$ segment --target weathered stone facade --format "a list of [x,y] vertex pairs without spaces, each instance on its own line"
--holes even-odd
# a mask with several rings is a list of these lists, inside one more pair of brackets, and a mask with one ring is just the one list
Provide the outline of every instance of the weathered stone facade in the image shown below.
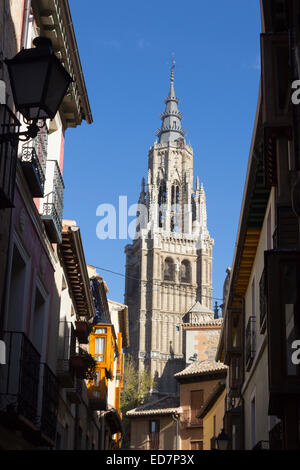
[[167,393],[175,393],[178,388],[173,376],[185,367],[182,328],[181,324],[184,315],[197,300],[211,310],[212,280],[212,251],[213,241],[207,229],[206,203],[203,184],[200,188],[198,177],[194,190],[193,163],[193,148],[184,141],[184,132],[181,128],[182,116],[177,107],[178,101],[174,93],[172,69],[169,97],[165,100],[166,109],[162,116],[162,127],[156,132],[159,138],[149,150],[147,188],[143,179],[139,202],[139,216],[136,237],[132,244],[126,246],[126,274],[125,301],[129,309],[129,323],[131,343],[130,352],[135,358],[140,367],[148,366],[157,379],[157,391]]

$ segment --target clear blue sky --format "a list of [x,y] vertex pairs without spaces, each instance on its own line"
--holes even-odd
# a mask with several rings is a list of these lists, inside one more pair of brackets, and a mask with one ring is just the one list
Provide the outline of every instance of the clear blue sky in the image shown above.
[[[64,172],[65,191],[64,218],[76,220],[81,229],[87,263],[125,274],[125,260],[124,247],[130,240],[99,240],[96,236],[96,227],[99,219],[96,215],[96,207],[102,203],[118,204],[118,195],[127,195],[129,204],[136,203],[139,195],[141,178],[147,174],[147,154],[155,139],[154,132],[160,125],[159,113],[164,111],[164,101],[169,89],[169,68],[172,51],[175,55],[175,91],[180,100],[179,107],[184,116],[183,126],[187,133],[186,139],[194,148],[194,178],[198,174],[206,192],[209,231],[215,242],[213,253],[213,297],[221,298],[226,267],[232,263],[243,190],[257,101],[260,72],[259,36],[261,31],[259,0],[159,0],[146,1],[136,0],[103,2],[96,0],[90,0],[83,5],[81,0],[70,0],[70,6],[94,121],[93,125],[84,125],[67,131],[66,138]],[[111,299],[124,302],[124,278],[99,270],[107,282]]]

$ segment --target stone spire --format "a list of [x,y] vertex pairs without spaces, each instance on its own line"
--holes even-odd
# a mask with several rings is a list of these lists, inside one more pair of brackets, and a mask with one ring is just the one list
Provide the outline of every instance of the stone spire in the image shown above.
[[174,71],[175,63],[174,58],[172,61],[170,83],[170,88],[168,97],[164,101],[166,105],[165,111],[160,116],[162,123],[161,128],[156,131],[156,135],[157,135],[159,139],[159,143],[164,142],[172,142],[176,140],[185,136],[185,131],[181,127],[181,121],[183,118],[183,116],[178,109],[178,105],[179,101],[176,97],[174,89]]
[[199,193],[199,209],[200,209],[199,213],[199,217],[200,227],[207,227],[207,219],[206,200],[205,193],[203,185],[203,183],[201,183],[201,187]]

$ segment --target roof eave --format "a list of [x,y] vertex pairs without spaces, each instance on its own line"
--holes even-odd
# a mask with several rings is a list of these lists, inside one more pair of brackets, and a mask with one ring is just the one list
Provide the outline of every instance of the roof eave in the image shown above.
[[54,51],[74,80],[70,85],[68,93],[65,96],[59,109],[59,112],[65,129],[80,125],[83,119],[90,125],[93,121],[88,97],[74,30],[68,0],[32,0],[32,7],[34,12],[34,16],[42,35],[47,37],[52,40]]
[[[60,252],[64,265],[64,269],[70,291],[72,295],[73,303],[76,313],[79,317],[84,316],[91,319],[95,314],[94,304],[91,293],[89,280],[85,262],[84,252],[79,227],[72,225],[63,225],[62,232],[63,241],[60,247]],[[74,265],[75,259],[78,260],[78,265],[77,269],[83,285],[84,296],[79,299],[75,293],[76,281],[70,273],[73,269],[72,262]],[[78,304],[85,303],[84,314],[82,311],[82,307]],[[67,240],[67,249],[64,244],[64,240]],[[70,254],[71,256],[71,264],[70,261]]]
[[175,375],[174,378],[179,381],[178,382],[182,383],[192,381],[204,381],[208,379],[208,377],[212,378],[213,377],[226,377],[227,373],[227,367],[226,369],[222,369],[211,371],[205,371],[193,373],[176,377]]

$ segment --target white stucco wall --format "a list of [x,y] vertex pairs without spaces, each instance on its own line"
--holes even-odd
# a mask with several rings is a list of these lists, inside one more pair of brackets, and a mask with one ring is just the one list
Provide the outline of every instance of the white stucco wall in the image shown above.
[[[268,413],[268,371],[267,330],[261,335],[260,330],[259,284],[264,267],[264,252],[267,248],[267,221],[270,209],[271,211],[271,237],[275,228],[275,220],[274,187],[271,192],[260,237],[255,259],[252,270],[245,298],[245,329],[249,318],[253,314],[252,309],[252,283],[254,279],[255,293],[255,314],[256,350],[254,360],[250,370],[245,372],[245,379],[242,391],[245,409],[245,448],[250,449],[258,442],[262,440],[269,441],[269,423],[270,419]],[[255,413],[251,412],[251,402],[255,397]],[[273,246],[273,242],[271,242],[271,249]],[[253,419],[251,414],[256,417]]]

